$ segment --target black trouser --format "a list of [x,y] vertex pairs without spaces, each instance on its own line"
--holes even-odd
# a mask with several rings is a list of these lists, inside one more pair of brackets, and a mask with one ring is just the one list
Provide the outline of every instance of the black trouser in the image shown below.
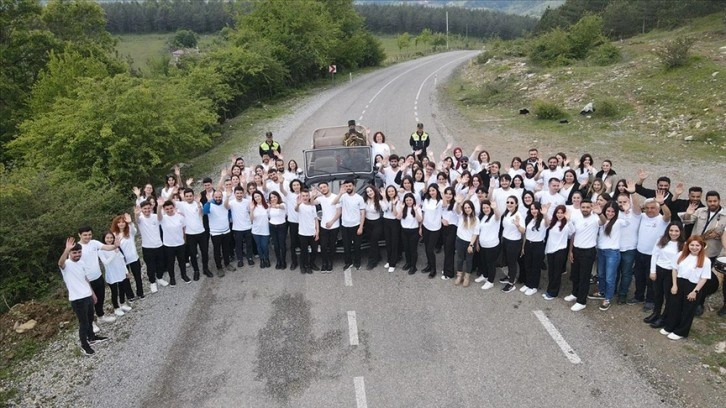
[[[455,248],[456,266],[455,264],[456,271],[460,272],[471,273],[472,269],[472,263],[474,255],[472,251],[470,254],[468,250],[470,242],[462,239],[458,237],[455,237]],[[450,255],[453,259],[454,254]],[[445,275],[451,277],[454,275]],[[445,263],[446,261],[446,255],[445,257]],[[444,269],[444,270],[446,274],[446,269]]]
[[518,261],[520,257],[522,245],[521,240],[510,240],[502,237],[502,250],[505,264],[508,269],[508,278],[510,283],[514,284],[516,281],[518,269]]
[[[270,224],[269,228],[270,232],[270,239],[273,246],[277,264],[281,264],[286,262],[287,245],[286,240],[287,231],[288,227],[286,223],[280,224]],[[299,238],[294,240],[291,235],[291,247],[290,249],[294,260],[295,247],[293,243],[294,242],[300,243]]]
[[426,227],[422,227],[426,258],[427,258],[427,266],[433,269],[431,270],[436,270],[436,261],[435,246],[440,236],[441,230],[430,231]]
[[689,301],[687,298],[688,294],[694,290],[697,285],[683,278],[677,278],[677,286],[678,290],[676,295],[670,294],[669,288],[669,300],[667,303],[668,310],[666,311],[667,317],[665,328],[666,331],[674,333],[679,336],[686,337],[688,336],[695,315],[695,311],[698,301]]
[[[128,264],[127,263],[127,267],[131,272],[134,278],[136,289],[136,295],[142,298],[144,297],[143,284],[141,276],[141,265],[140,260],[137,260]],[[133,298],[135,297],[133,291],[132,292],[130,297]]]
[[357,232],[359,226],[358,225],[351,227],[342,226],[342,235],[344,250],[344,260],[346,265],[351,265],[360,266],[361,260],[361,245],[362,235],[358,235]]
[[573,247],[573,255],[574,261],[571,268],[572,294],[577,297],[577,303],[585,305],[586,303],[590,285],[590,279],[596,256],[596,248],[583,248]]
[[524,246],[524,273],[526,277],[525,285],[529,288],[534,289],[538,289],[539,287],[541,275],[541,268],[544,257],[545,244],[543,241],[537,242],[526,240]]
[[129,280],[126,277],[123,281],[114,283],[109,283],[108,285],[111,290],[111,298],[114,309],[119,308],[120,304],[125,303],[126,298],[131,299],[134,297]]
[[169,275],[169,283],[174,285],[176,281],[175,276],[175,260],[179,264],[179,268],[182,278],[186,280],[187,279],[186,268],[185,245],[181,245],[173,247],[164,246],[165,257],[167,262],[167,271]]
[[566,247],[553,253],[547,255],[547,259],[548,267],[547,271],[548,275],[548,279],[547,294],[553,297],[557,297],[560,292],[562,271],[566,269],[568,250]]
[[635,289],[634,298],[640,301],[653,302],[653,289],[652,282],[649,278],[650,265],[651,261],[651,255],[647,255],[640,252],[636,251],[634,267]]
[[376,265],[380,262],[380,258],[379,242],[383,234],[383,218],[378,218],[380,219],[372,220],[366,219],[364,228],[368,242],[369,242],[368,265]]
[[298,241],[300,244],[300,264],[301,268],[309,268],[315,263],[316,255],[318,247],[318,243],[313,236],[298,235]]
[[478,272],[483,276],[487,277],[489,282],[493,283],[496,276],[496,268],[497,260],[501,252],[501,248],[498,244],[497,246],[489,248],[481,247],[479,251],[479,265]]
[[418,228],[409,229],[405,228],[402,228],[402,245],[406,258],[406,264],[411,266],[413,268],[417,267],[416,266],[418,255],[418,245],[419,237]]
[[164,260],[163,247],[151,248],[142,247],[142,252],[144,260],[146,264],[148,278],[150,283],[156,283],[156,280],[162,278],[165,269]]
[[[301,246],[299,235],[299,223],[293,222],[286,222],[289,229],[290,242],[291,264],[297,264],[297,256],[296,249],[299,249]],[[358,247],[360,250],[360,243]]]
[[190,259],[190,262],[194,271],[198,273],[200,270],[197,259],[197,246],[201,254],[203,272],[209,270],[208,263],[209,258],[208,249],[208,239],[205,235],[208,233],[204,232],[197,234],[186,234],[186,245],[187,253]]
[[93,292],[96,296],[97,300],[93,307],[95,310],[96,316],[101,317],[104,315],[105,289],[105,283],[102,276],[94,280],[89,282]]
[[401,228],[400,221],[396,219],[391,219],[383,218],[383,229],[384,239],[386,243],[386,248],[387,262],[390,267],[395,267],[400,255],[399,247],[400,248],[399,243],[401,239]]
[[232,231],[234,236],[235,248],[235,254],[238,261],[242,261],[246,257],[251,260],[254,257],[252,248],[253,244],[253,240],[251,230],[245,230],[243,231]]
[[79,337],[80,341],[83,346],[89,346],[88,339],[94,339],[95,337],[92,327],[94,308],[92,297],[88,297],[71,301],[71,307],[78,319],[79,323]]
[[335,251],[335,247],[337,239],[338,233],[339,228],[335,228],[331,229],[320,228],[319,232],[320,236],[321,256],[323,264],[332,267],[332,258]]
[[218,269],[222,269],[222,265],[227,266],[231,263],[231,231],[223,234],[211,236],[213,248],[213,253],[215,264]]
[[[699,293],[698,302],[699,306],[703,306],[707,297],[714,293],[718,292],[719,282],[717,277],[713,271],[711,271],[711,277],[706,282]],[[724,305],[726,305],[726,280],[725,280],[722,288],[723,294]],[[711,265],[714,266],[716,261],[717,257],[713,257],[708,259],[712,260],[711,261]]]
[[[455,270],[470,273],[472,269],[471,262],[466,251],[463,255],[468,266],[464,269],[459,269],[458,262],[458,256],[459,248],[457,243],[459,239],[457,236],[457,225],[449,225],[447,226],[442,226],[441,233],[443,241],[444,258],[443,271],[445,276],[450,277],[454,277]],[[457,260],[457,264],[455,267],[455,258]],[[464,248],[465,252],[468,247],[468,243],[467,242],[467,248]],[[471,257],[473,260],[473,253]]]
[[[672,271],[656,265],[656,279],[653,283],[654,297],[654,313],[661,316],[666,320],[668,305],[667,307],[668,299],[668,295],[672,287]],[[663,309],[664,303],[665,301],[665,309]]]

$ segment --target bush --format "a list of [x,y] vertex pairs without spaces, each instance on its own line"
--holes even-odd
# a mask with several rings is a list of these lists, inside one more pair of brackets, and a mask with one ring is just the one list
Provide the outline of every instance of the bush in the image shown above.
[[569,65],[569,60],[567,56],[569,52],[569,42],[567,32],[557,28],[548,33],[541,35],[533,40],[529,53],[529,59],[533,64],[547,66],[552,66]]
[[195,48],[197,45],[197,34],[192,31],[188,30],[177,30],[173,37],[169,41],[170,48],[174,49],[183,48]]
[[688,60],[690,49],[696,40],[692,37],[680,36],[673,40],[667,41],[660,48],[656,49],[655,53],[658,57],[666,70],[671,69],[685,65]]
[[536,100],[533,105],[533,110],[534,114],[538,119],[543,120],[554,120],[562,118],[566,116],[566,112],[562,109],[556,104],[548,101]]
[[622,112],[622,109],[619,103],[614,100],[610,99],[604,99],[597,102],[595,106],[596,110],[595,112],[597,116],[612,118],[620,116]]
[[621,60],[622,56],[619,48],[613,44],[608,42],[597,47],[591,50],[588,54],[587,60],[591,63],[598,66],[605,66],[613,64],[618,62]]
[[477,56],[476,61],[477,64],[482,65],[486,63],[489,60],[494,57],[494,53],[491,51],[486,50],[484,51],[483,51]]

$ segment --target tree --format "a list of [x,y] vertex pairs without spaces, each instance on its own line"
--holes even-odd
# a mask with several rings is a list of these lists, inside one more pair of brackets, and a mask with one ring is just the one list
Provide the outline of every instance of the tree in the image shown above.
[[415,39],[415,45],[417,46],[419,43],[425,46],[429,45],[432,39],[432,31],[428,28],[424,28],[421,32]]
[[574,59],[584,59],[590,49],[605,42],[602,32],[603,23],[601,17],[596,15],[587,15],[582,18],[568,30],[569,56]]
[[411,37],[409,33],[408,32],[404,32],[404,33],[398,35],[397,38],[397,45],[400,51],[402,52],[405,48],[409,48],[410,47]]
[[447,38],[445,34],[441,33],[437,33],[432,36],[431,44],[435,52],[439,47],[444,48],[447,44]]
[[171,38],[170,43],[170,48],[176,49],[181,48],[193,48],[197,47],[197,36],[195,32],[188,30],[177,30],[173,37]]

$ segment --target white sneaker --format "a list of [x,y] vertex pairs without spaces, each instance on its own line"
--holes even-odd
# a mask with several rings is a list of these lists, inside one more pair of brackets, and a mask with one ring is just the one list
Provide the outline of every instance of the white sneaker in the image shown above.
[[666,338],[673,340],[679,340],[683,338],[683,337],[676,334],[672,332],[666,336],[668,337]]
[[565,297],[564,296],[564,300],[568,302],[576,301],[577,299],[577,297],[571,294]]
[[128,312],[132,310],[132,307],[127,305],[128,304],[122,304],[121,306],[120,304],[120,309],[125,312]]
[[390,268],[390,264],[388,263],[387,262],[384,266],[384,268]]
[[119,317],[124,315],[125,314],[123,310],[121,308],[117,308],[114,310],[114,314]]
[[474,281],[474,282],[479,283],[480,283],[486,280],[487,278],[482,275],[482,276],[477,277]]
[[104,315],[99,318],[99,321],[106,323],[112,323],[116,321],[116,318],[112,316],[103,314]]
[[555,299],[555,297],[551,296],[547,293],[546,292],[542,294],[544,295],[542,295],[545,300],[550,301]]
[[151,293],[157,293],[158,291],[157,284],[155,283],[151,283],[150,285],[150,289]]
[[488,281],[480,288],[486,290],[491,289],[495,285],[491,282]]
[[449,276],[443,275],[441,277],[442,280],[449,280],[452,278],[447,277]]
[[537,293],[538,290],[535,288],[528,288],[525,292],[524,294],[527,296],[531,296]]
[[163,287],[165,287],[169,285],[169,283],[165,280],[160,278],[156,280],[157,283]]
[[100,331],[100,329],[95,322],[92,322],[92,325],[93,333],[99,333]]
[[389,273],[393,273],[395,271],[395,267],[388,267],[388,271]]
[[668,332],[665,328],[663,328],[659,331],[661,335],[669,336],[671,333],[672,332]]
[[586,308],[586,306],[585,304],[575,303],[571,308],[571,310],[576,312],[579,311],[580,311]]
[[524,285],[518,290],[523,293],[527,291],[528,290],[530,289],[525,285]]

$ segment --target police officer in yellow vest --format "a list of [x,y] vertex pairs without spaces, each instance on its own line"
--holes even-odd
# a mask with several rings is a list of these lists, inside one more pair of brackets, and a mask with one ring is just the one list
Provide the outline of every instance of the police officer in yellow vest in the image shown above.
[[427,156],[427,152],[426,150],[430,143],[429,135],[424,131],[422,123],[417,123],[417,130],[411,134],[410,138],[409,143],[411,147],[414,152],[419,151],[421,152],[416,155],[417,160],[422,160],[422,158]]
[[281,147],[279,143],[273,140],[273,136],[272,132],[268,131],[266,133],[266,140],[260,144],[259,149],[259,153],[261,157],[267,154],[270,159],[273,159],[277,157],[277,155],[281,153]]

